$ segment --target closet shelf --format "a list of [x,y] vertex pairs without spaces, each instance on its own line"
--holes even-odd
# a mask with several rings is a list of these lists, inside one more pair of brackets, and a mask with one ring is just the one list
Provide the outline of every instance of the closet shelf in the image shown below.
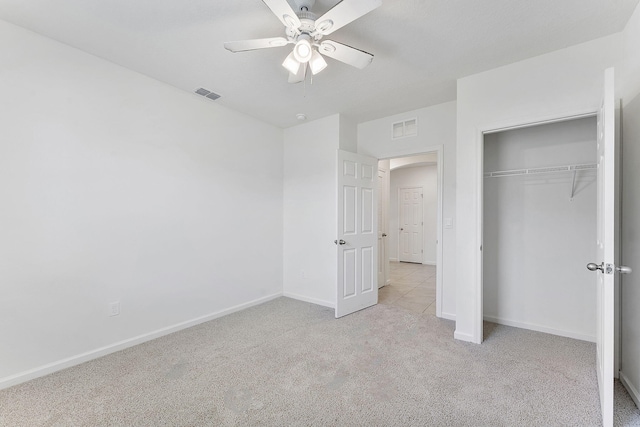
[[498,177],[515,176],[533,174],[553,173],[566,172],[574,172],[581,170],[586,170],[597,169],[598,165],[596,164],[578,164],[576,165],[570,165],[547,167],[530,168],[522,169],[510,170],[487,172],[482,175],[486,178],[493,177]]

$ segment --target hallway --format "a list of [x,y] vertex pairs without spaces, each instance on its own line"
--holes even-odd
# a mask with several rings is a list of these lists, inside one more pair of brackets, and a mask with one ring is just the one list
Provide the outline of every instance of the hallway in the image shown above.
[[390,284],[379,289],[379,304],[394,305],[415,313],[435,316],[436,312],[436,266],[401,262],[389,262],[389,274]]

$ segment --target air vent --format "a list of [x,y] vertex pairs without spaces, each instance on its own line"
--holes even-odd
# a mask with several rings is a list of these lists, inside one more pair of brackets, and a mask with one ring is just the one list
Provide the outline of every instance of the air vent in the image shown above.
[[417,119],[413,118],[405,121],[393,123],[392,126],[392,139],[396,139],[413,136],[417,136]]
[[213,100],[220,98],[220,95],[203,88],[200,88],[196,90],[195,93],[203,96]]

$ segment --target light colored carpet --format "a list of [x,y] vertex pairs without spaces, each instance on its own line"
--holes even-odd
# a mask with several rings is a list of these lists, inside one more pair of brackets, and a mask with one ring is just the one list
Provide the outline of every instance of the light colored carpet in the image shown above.
[[[27,383],[0,392],[0,426],[103,426],[201,426],[238,425],[351,426],[596,426],[601,424],[595,372],[593,344],[510,327],[487,324],[484,345],[475,345],[452,340],[454,323],[426,315],[418,315],[393,306],[379,305],[337,320],[333,318],[333,310],[285,298],[281,298]],[[629,425],[640,420],[637,409],[631,405],[625,413],[617,412],[617,421]]]

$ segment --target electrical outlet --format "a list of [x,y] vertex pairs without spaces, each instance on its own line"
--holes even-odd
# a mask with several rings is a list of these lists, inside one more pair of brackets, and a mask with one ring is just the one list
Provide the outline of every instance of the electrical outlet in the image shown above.
[[119,315],[120,313],[120,303],[119,301],[117,302],[113,302],[109,304],[109,307],[108,314],[110,317]]

